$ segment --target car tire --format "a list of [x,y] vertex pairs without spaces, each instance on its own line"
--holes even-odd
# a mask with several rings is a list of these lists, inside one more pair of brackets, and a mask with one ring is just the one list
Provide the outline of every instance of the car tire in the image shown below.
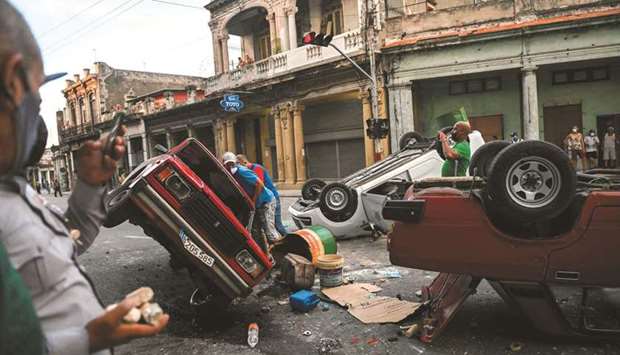
[[131,189],[122,186],[111,192],[104,201],[106,213],[106,217],[102,225],[107,228],[112,228],[117,226],[128,220],[135,212],[135,207],[130,202]]
[[400,137],[399,142],[399,149],[401,150],[405,148],[411,144],[412,145],[419,142],[424,141],[425,139],[422,135],[417,132],[413,131],[404,134]]
[[471,176],[488,177],[489,170],[491,163],[496,156],[505,148],[510,145],[510,142],[501,140],[486,143],[477,149],[471,158],[469,166],[469,175]]
[[486,187],[485,200],[487,207],[495,213],[498,217],[508,221],[512,224],[528,224],[549,220],[563,213],[574,199],[576,191],[576,174],[566,154],[558,147],[550,143],[539,141],[526,141],[511,145],[500,152],[491,163]]
[[[444,160],[446,159],[443,151],[443,147],[440,140],[437,138],[435,142],[435,148],[440,157]],[[447,135],[450,135],[450,131],[451,132],[453,127],[452,126],[448,126],[441,129],[439,130],[442,132]]]
[[343,222],[349,219],[353,214],[357,208],[357,196],[356,192],[343,183],[334,182],[327,185],[322,189],[319,201],[319,206],[322,213],[330,220],[334,222]]
[[323,180],[315,178],[312,178],[305,182],[301,190],[302,199],[306,200],[315,201],[320,197],[321,191],[327,184]]

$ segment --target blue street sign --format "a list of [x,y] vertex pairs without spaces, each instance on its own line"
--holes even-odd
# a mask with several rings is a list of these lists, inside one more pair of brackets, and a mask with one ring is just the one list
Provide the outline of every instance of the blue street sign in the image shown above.
[[220,106],[227,112],[239,112],[243,109],[245,105],[243,101],[240,100],[239,95],[225,95],[223,99],[220,102]]

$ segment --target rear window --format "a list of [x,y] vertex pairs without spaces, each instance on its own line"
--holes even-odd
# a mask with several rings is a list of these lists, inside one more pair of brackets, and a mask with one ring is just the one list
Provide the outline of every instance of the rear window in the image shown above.
[[195,173],[196,173],[231,210],[237,217],[241,223],[245,226],[249,223],[249,219],[251,208],[247,201],[234,183],[230,179],[230,178],[222,169],[218,162],[214,160],[212,156],[205,151],[205,149],[196,142],[191,142],[184,148],[175,154]]

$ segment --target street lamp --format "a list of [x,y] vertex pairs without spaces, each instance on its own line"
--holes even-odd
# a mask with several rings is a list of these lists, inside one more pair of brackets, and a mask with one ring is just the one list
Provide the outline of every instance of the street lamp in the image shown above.
[[374,59],[374,53],[371,54],[371,75],[362,68],[349,56],[331,42],[333,35],[329,34],[312,32],[308,32],[303,37],[302,41],[303,45],[316,45],[324,47],[331,47],[350,62],[356,70],[357,70],[370,80],[370,94],[372,113],[372,118],[366,121],[368,127],[366,131],[369,138],[373,139],[374,151],[374,160],[378,162],[381,158],[381,146],[380,139],[385,138],[389,129],[388,120],[384,118],[379,118],[378,101],[378,93]]

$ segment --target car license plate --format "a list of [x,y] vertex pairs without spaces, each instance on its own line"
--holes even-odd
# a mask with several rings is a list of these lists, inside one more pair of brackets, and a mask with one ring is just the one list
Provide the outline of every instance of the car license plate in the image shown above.
[[194,243],[188,237],[183,230],[180,230],[179,235],[185,249],[197,258],[203,263],[211,268],[213,265],[215,260],[201,249]]

